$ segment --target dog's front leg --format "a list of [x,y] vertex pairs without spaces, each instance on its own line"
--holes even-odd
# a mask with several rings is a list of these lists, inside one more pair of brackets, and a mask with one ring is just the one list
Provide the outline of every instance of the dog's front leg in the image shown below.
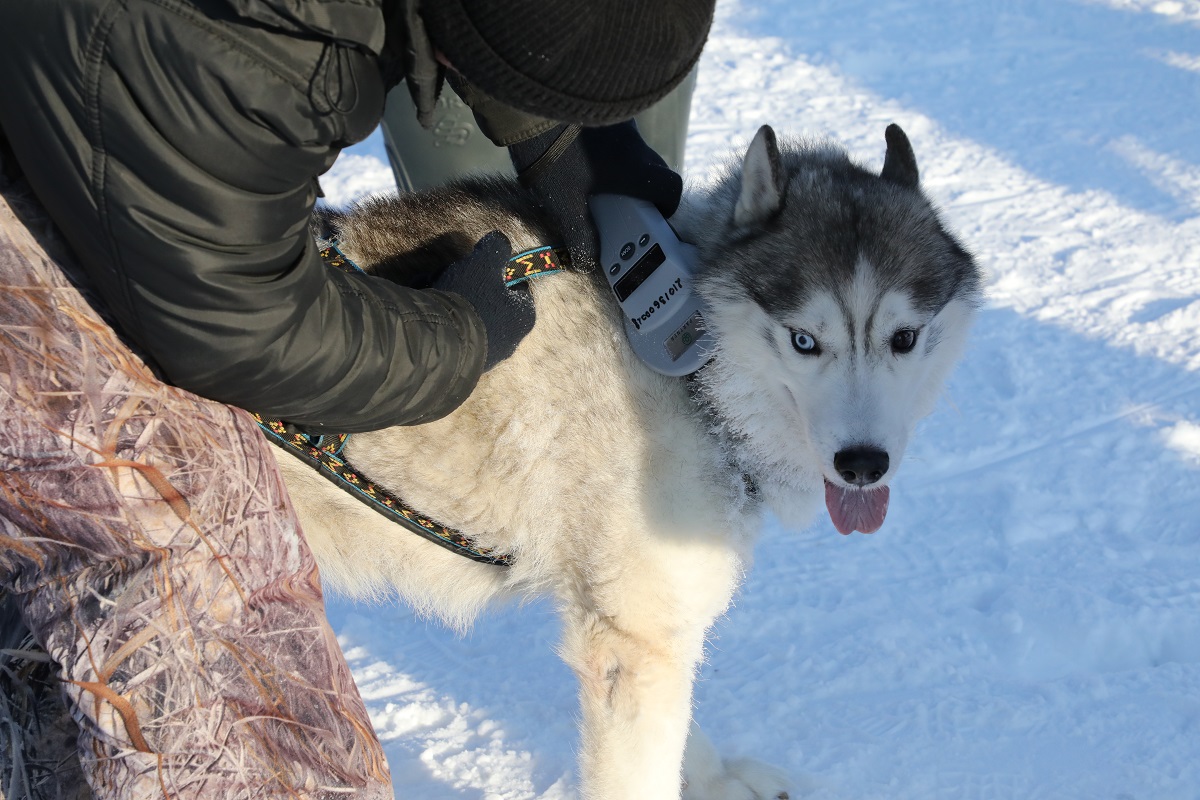
[[581,735],[581,796],[586,800],[671,800],[680,798],[683,756],[690,720],[690,705],[696,658],[703,632],[696,633],[696,642],[681,641],[677,631],[656,636],[620,628],[615,619],[584,613],[567,622],[562,655],[579,677],[583,720]]

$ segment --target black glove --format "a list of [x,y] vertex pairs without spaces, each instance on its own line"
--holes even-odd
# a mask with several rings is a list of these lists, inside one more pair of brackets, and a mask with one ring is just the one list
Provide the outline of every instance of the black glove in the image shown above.
[[511,355],[524,337],[529,333],[535,323],[535,308],[527,287],[522,283],[512,289],[505,287],[504,272],[507,263],[512,254],[510,242],[504,234],[494,230],[482,238],[469,255],[453,263],[442,272],[433,283],[433,288],[459,294],[471,304],[483,322],[487,340],[487,352],[484,365],[485,372]]
[[598,236],[587,205],[588,197],[595,194],[612,193],[643,199],[656,205],[665,218],[678,208],[682,190],[682,178],[670,169],[662,158],[643,141],[634,123],[630,121],[611,126],[586,128],[564,125],[509,147],[509,151],[522,183],[533,191],[543,209],[551,218],[564,238],[576,269],[587,270],[594,268],[598,259]]

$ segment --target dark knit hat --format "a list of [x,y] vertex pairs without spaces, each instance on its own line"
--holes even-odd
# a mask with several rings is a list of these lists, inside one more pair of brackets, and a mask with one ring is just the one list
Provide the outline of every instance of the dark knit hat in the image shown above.
[[664,96],[685,78],[697,61],[711,25],[715,0],[464,0],[421,0],[419,10],[430,39],[467,81],[495,99],[520,110],[559,121],[593,125],[607,124],[629,119]]

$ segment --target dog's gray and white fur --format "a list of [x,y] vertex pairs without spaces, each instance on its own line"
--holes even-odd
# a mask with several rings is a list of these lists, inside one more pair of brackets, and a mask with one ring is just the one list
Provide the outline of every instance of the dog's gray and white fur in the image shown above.
[[[621,314],[601,274],[566,273],[533,281],[538,323],[513,356],[485,375],[464,405],[441,421],[351,436],[344,454],[357,468],[436,520],[469,534],[479,545],[514,556],[513,567],[476,564],[402,531],[285,454],[279,463],[326,581],[355,596],[399,594],[421,611],[464,628],[486,604],[499,598],[549,595],[562,617],[561,655],[579,677],[581,698],[580,795],[587,800],[785,797],[786,780],[777,770],[752,761],[723,761],[691,721],[692,682],[711,623],[725,610],[748,566],[765,507],[796,527],[809,523],[824,496],[838,526],[876,527],[886,509],[886,492],[916,421],[929,412],[963,346],[981,284],[973,259],[946,230],[920,188],[913,150],[899,127],[888,127],[885,165],[879,175],[854,164],[836,146],[783,142],[764,125],[745,154],[709,191],[687,198],[672,221],[683,238],[698,245],[702,266],[698,281],[716,343],[710,364],[691,380],[665,378],[642,366],[627,345]],[[555,241],[528,200],[512,183],[476,180],[426,194],[374,199],[326,216],[347,255],[363,267],[405,282],[422,273],[397,274],[395,264],[446,264],[491,230],[504,230],[517,251]],[[866,512],[837,508],[866,497]]]

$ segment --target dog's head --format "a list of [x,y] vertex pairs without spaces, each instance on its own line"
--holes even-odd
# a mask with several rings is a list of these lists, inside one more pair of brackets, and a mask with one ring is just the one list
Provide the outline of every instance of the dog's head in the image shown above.
[[917,163],[905,132],[893,124],[886,131],[887,153],[878,175],[852,163],[843,151],[832,146],[788,143],[781,149],[771,128],[760,128],[741,164],[714,191],[709,213],[723,218],[707,220],[695,230],[704,263],[699,289],[709,305],[707,323],[716,341],[714,359],[700,375],[702,391],[734,443],[738,461],[764,485],[766,499],[787,519],[789,509],[823,493],[832,521],[841,532],[878,530],[886,512],[889,482],[898,468],[916,422],[932,410],[944,380],[961,353],[980,292],[980,275],[972,257],[945,228],[919,187]]

